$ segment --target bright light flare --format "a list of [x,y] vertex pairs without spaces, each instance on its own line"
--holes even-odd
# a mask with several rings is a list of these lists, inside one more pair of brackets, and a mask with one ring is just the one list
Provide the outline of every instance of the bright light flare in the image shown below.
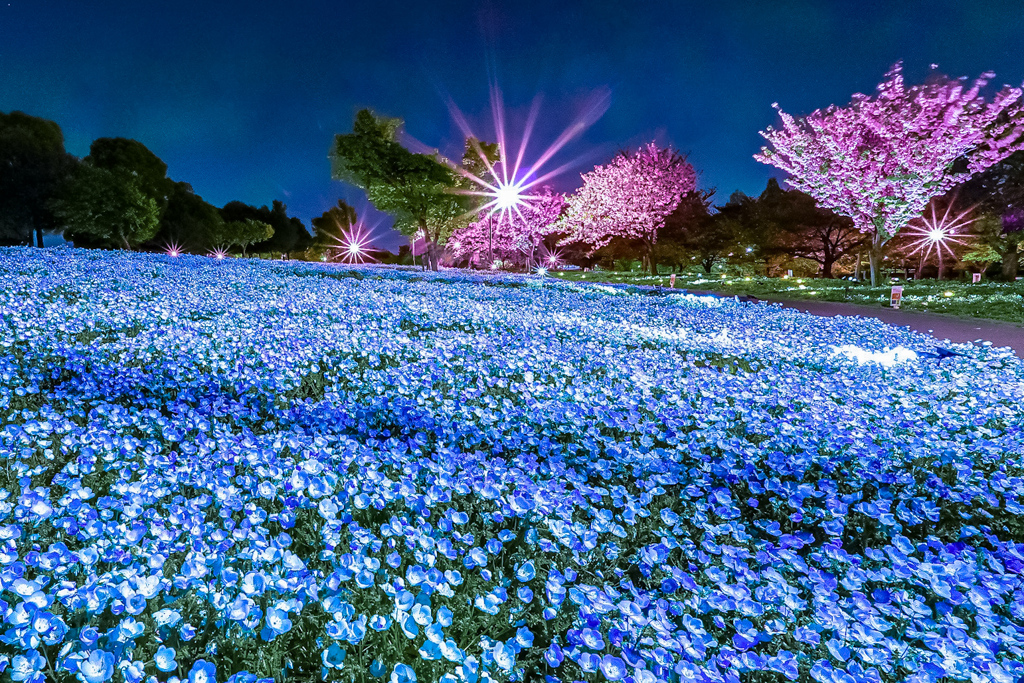
[[974,222],[974,218],[968,218],[974,207],[969,208],[956,215],[951,215],[955,200],[950,202],[941,216],[937,215],[935,202],[930,203],[930,214],[921,217],[922,225],[909,225],[905,232],[914,237],[912,244],[916,246],[909,255],[921,254],[922,265],[935,252],[941,264],[944,256],[955,257],[952,245],[963,244],[966,236],[959,231]]
[[515,207],[524,201],[522,194],[522,189],[517,185],[509,184],[507,185],[499,184],[494,194],[495,197],[494,202],[496,208],[503,211],[507,211]]
[[362,220],[358,220],[346,229],[339,226],[341,235],[340,239],[335,239],[333,244],[334,252],[331,259],[350,264],[358,264],[377,261],[372,252],[381,251],[372,245],[375,228],[367,228]]
[[[514,158],[510,156],[510,139],[506,132],[504,103],[500,89],[493,82],[490,89],[490,101],[499,156],[498,162],[492,162],[478,146],[476,150],[487,172],[477,175],[459,166],[456,170],[475,185],[476,189],[458,191],[461,193],[486,198],[486,203],[474,212],[480,215],[498,215],[499,219],[509,219],[515,215],[524,218],[522,211],[531,201],[540,198],[528,192],[576,165],[579,158],[542,174],[541,168],[567,144],[580,135],[606,112],[611,101],[608,91],[596,92],[585,105],[582,112],[568,128],[531,163],[525,163],[527,147],[539,116],[541,99],[537,96],[531,105]],[[480,139],[473,132],[467,120],[452,100],[448,105],[455,121],[467,138]]]
[[211,252],[208,256],[216,260],[224,260],[227,256],[227,252],[222,249],[217,249]]
[[172,243],[173,244],[166,245],[165,253],[169,256],[176,258],[181,255],[182,251],[180,247],[176,244]]

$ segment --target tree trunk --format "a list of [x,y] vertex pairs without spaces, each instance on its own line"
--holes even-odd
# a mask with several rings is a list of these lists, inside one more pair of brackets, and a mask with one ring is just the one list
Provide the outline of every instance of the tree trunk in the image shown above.
[[37,245],[39,248],[43,248],[44,244],[43,243],[43,232],[41,227],[36,227],[35,232],[36,233]]
[[832,270],[834,259],[830,255],[826,254],[823,259],[822,268],[822,277],[828,279],[832,279]]
[[655,256],[653,242],[646,240],[644,241],[647,254],[647,258],[651,276],[658,276],[658,268]]
[[434,272],[438,271],[439,260],[438,247],[436,243],[430,240],[426,245],[426,250],[425,254],[430,270]]
[[869,257],[871,286],[874,287],[880,284],[880,278],[883,255],[882,249],[885,243],[882,239],[880,234],[876,232],[872,240],[869,250]]
[[1014,282],[1017,276],[1019,257],[1019,242],[1013,241],[1008,246],[1008,250],[1003,254],[1002,261],[1002,274],[1004,278],[1010,282]]

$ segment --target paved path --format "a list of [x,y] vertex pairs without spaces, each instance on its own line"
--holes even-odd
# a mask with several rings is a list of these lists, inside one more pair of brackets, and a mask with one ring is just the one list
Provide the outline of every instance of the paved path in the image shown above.
[[893,326],[908,327],[912,330],[929,334],[938,339],[958,343],[989,341],[996,347],[1011,347],[1019,357],[1024,358],[1024,327],[1007,322],[968,318],[959,318],[937,314],[837,302],[802,301],[767,299],[784,307],[796,309],[820,316],[852,316],[873,317]]
[[[991,342],[994,347],[1010,347],[1018,357],[1024,358],[1024,326],[1008,322],[974,318],[961,318],[933,313],[838,302],[778,299],[773,297],[756,300],[774,303],[819,316],[834,316],[873,317],[895,327],[907,327],[914,331],[928,334],[940,341],[958,343]],[[736,295],[716,291],[685,289],[677,289],[676,292],[730,298]],[[629,288],[664,291],[674,291],[663,287],[651,286],[634,286],[609,283],[602,284]]]

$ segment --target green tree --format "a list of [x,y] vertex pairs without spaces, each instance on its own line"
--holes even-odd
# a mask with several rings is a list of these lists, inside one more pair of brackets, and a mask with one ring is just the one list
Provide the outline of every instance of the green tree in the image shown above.
[[843,257],[867,246],[868,242],[864,234],[856,230],[852,220],[820,207],[812,196],[798,190],[783,190],[773,177],[760,196],[755,199],[739,193],[734,195],[726,205],[718,208],[720,212],[736,222],[739,229],[737,236],[744,253],[749,253],[751,258],[764,263],[768,269],[773,261],[801,258],[818,263],[822,277],[833,278],[833,267]]
[[315,247],[324,247],[337,246],[344,240],[344,235],[357,221],[356,210],[343,200],[339,199],[337,205],[331,208],[318,217],[312,218],[311,223],[314,231],[313,242]]
[[357,113],[351,133],[336,135],[331,154],[333,177],[352,184],[363,190],[376,208],[395,217],[395,229],[407,236],[422,234],[427,244],[426,260],[430,268],[436,271],[441,255],[441,246],[459,222],[472,209],[472,198],[456,193],[462,181],[458,172],[445,163],[439,154],[428,155],[412,153],[398,142],[398,133],[402,123],[400,119],[379,117],[364,109]]
[[161,212],[166,208],[170,197],[176,188],[176,184],[167,177],[167,165],[141,142],[132,139],[120,138],[98,138],[90,145],[90,154],[83,160],[97,168],[118,172],[133,177],[138,188],[147,196],[155,200]]
[[264,206],[257,208],[238,201],[229,202],[220,211],[222,218],[228,222],[241,222],[252,220],[270,225],[274,231],[269,237],[251,245],[256,252],[279,252],[286,253],[294,251],[304,250],[310,246],[312,240],[301,220],[287,215],[287,205],[275,199],[271,208]]
[[1024,151],[1018,151],[974,177],[955,191],[965,204],[976,206],[979,218],[974,225],[974,230],[980,242],[975,248],[986,247],[999,256],[1003,278],[1012,282],[1016,279],[1022,254],[1021,244],[1024,240]]
[[211,245],[218,248],[239,247],[244,257],[249,247],[254,244],[265,242],[273,237],[274,231],[273,227],[269,224],[252,219],[246,219],[237,221],[222,221],[219,225],[217,231],[211,235]]
[[669,254],[676,263],[682,259],[683,254],[689,254],[692,261],[699,263],[706,273],[711,273],[715,264],[728,258],[728,252],[735,250],[738,225],[727,214],[712,213],[712,200],[715,190],[693,190],[684,196],[673,212],[666,217],[664,226],[659,232],[662,254]]
[[219,236],[224,233],[224,222],[218,209],[193,192],[192,188],[188,183],[178,182],[173,184],[167,199],[166,206],[162,213],[158,232],[152,241],[157,245],[174,244],[183,250],[198,253],[206,251],[218,245]]
[[75,159],[65,151],[63,137],[59,124],[16,111],[8,114],[0,112],[0,244],[32,244],[34,236],[39,247],[43,246],[43,233],[53,230],[57,225],[50,205],[63,185],[68,182],[76,164]]
[[56,219],[65,227],[65,235],[74,242],[132,250],[136,246],[149,240],[155,235],[159,225],[159,209],[155,200],[149,197],[139,188],[135,177],[95,167],[89,164],[81,164],[58,197],[50,203]]

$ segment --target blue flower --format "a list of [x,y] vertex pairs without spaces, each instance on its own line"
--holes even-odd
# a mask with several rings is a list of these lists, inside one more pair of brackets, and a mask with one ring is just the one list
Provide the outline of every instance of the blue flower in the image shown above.
[[291,629],[292,624],[286,611],[275,607],[268,607],[265,617],[265,625],[261,632],[261,638],[266,641],[271,641],[279,635],[287,632]]
[[35,649],[29,651],[24,655],[15,655],[11,661],[10,672],[12,680],[17,681],[29,681],[34,683],[38,679],[43,678],[39,672],[45,665],[45,661]]
[[506,672],[511,671],[515,661],[515,651],[502,642],[497,642],[490,652],[496,666],[500,669]]
[[395,666],[390,678],[390,683],[414,683],[417,679],[414,670],[405,664],[400,663]]
[[90,653],[89,657],[80,662],[77,674],[78,679],[84,683],[102,683],[110,679],[113,674],[114,668],[114,654],[98,650],[95,650]]
[[419,630],[417,625],[413,618],[408,614],[404,614],[399,620],[400,627],[405,636],[410,639],[414,639],[418,634]]
[[597,671],[601,662],[601,658],[595,654],[589,653],[583,653],[579,655],[577,663],[584,672],[589,673],[593,673]]
[[602,650],[605,646],[605,642],[601,633],[593,629],[587,628],[582,630],[581,637],[582,643],[587,647],[593,650]]
[[155,662],[157,669],[164,672],[168,672],[174,670],[177,666],[175,659],[176,650],[160,645],[155,656]]
[[120,665],[122,673],[125,679],[126,683],[140,683],[145,676],[145,667],[143,662],[139,661],[133,661],[129,663],[123,663]]
[[552,642],[544,653],[544,658],[548,665],[555,669],[560,666],[564,659],[564,655],[558,643]]
[[173,609],[166,608],[156,612],[154,615],[154,619],[158,627],[165,626],[170,626],[172,627],[178,623],[182,618],[179,612]]
[[527,561],[518,567],[516,571],[516,578],[522,582],[527,582],[533,579],[536,575],[536,569],[533,561]]
[[331,643],[322,653],[322,662],[324,667],[331,668],[339,668],[342,666],[346,656],[346,651],[335,643]]
[[610,681],[617,681],[622,679],[626,673],[626,666],[621,658],[606,654],[601,658],[600,669],[606,679]]
[[427,640],[419,647],[418,652],[421,658],[425,660],[432,661],[438,660],[442,658],[442,651],[440,645],[436,642],[431,640]]
[[534,635],[526,626],[518,628],[515,638],[516,644],[521,648],[527,648],[532,647],[534,640]]
[[355,578],[357,585],[361,588],[369,588],[375,584],[374,576],[371,572],[364,570],[358,573]]
[[85,647],[90,648],[95,646],[99,638],[99,633],[97,629],[90,626],[86,626],[81,631],[79,635],[79,639]]
[[188,678],[189,683],[216,683],[216,668],[214,664],[202,659],[198,659],[193,665],[189,673]]

